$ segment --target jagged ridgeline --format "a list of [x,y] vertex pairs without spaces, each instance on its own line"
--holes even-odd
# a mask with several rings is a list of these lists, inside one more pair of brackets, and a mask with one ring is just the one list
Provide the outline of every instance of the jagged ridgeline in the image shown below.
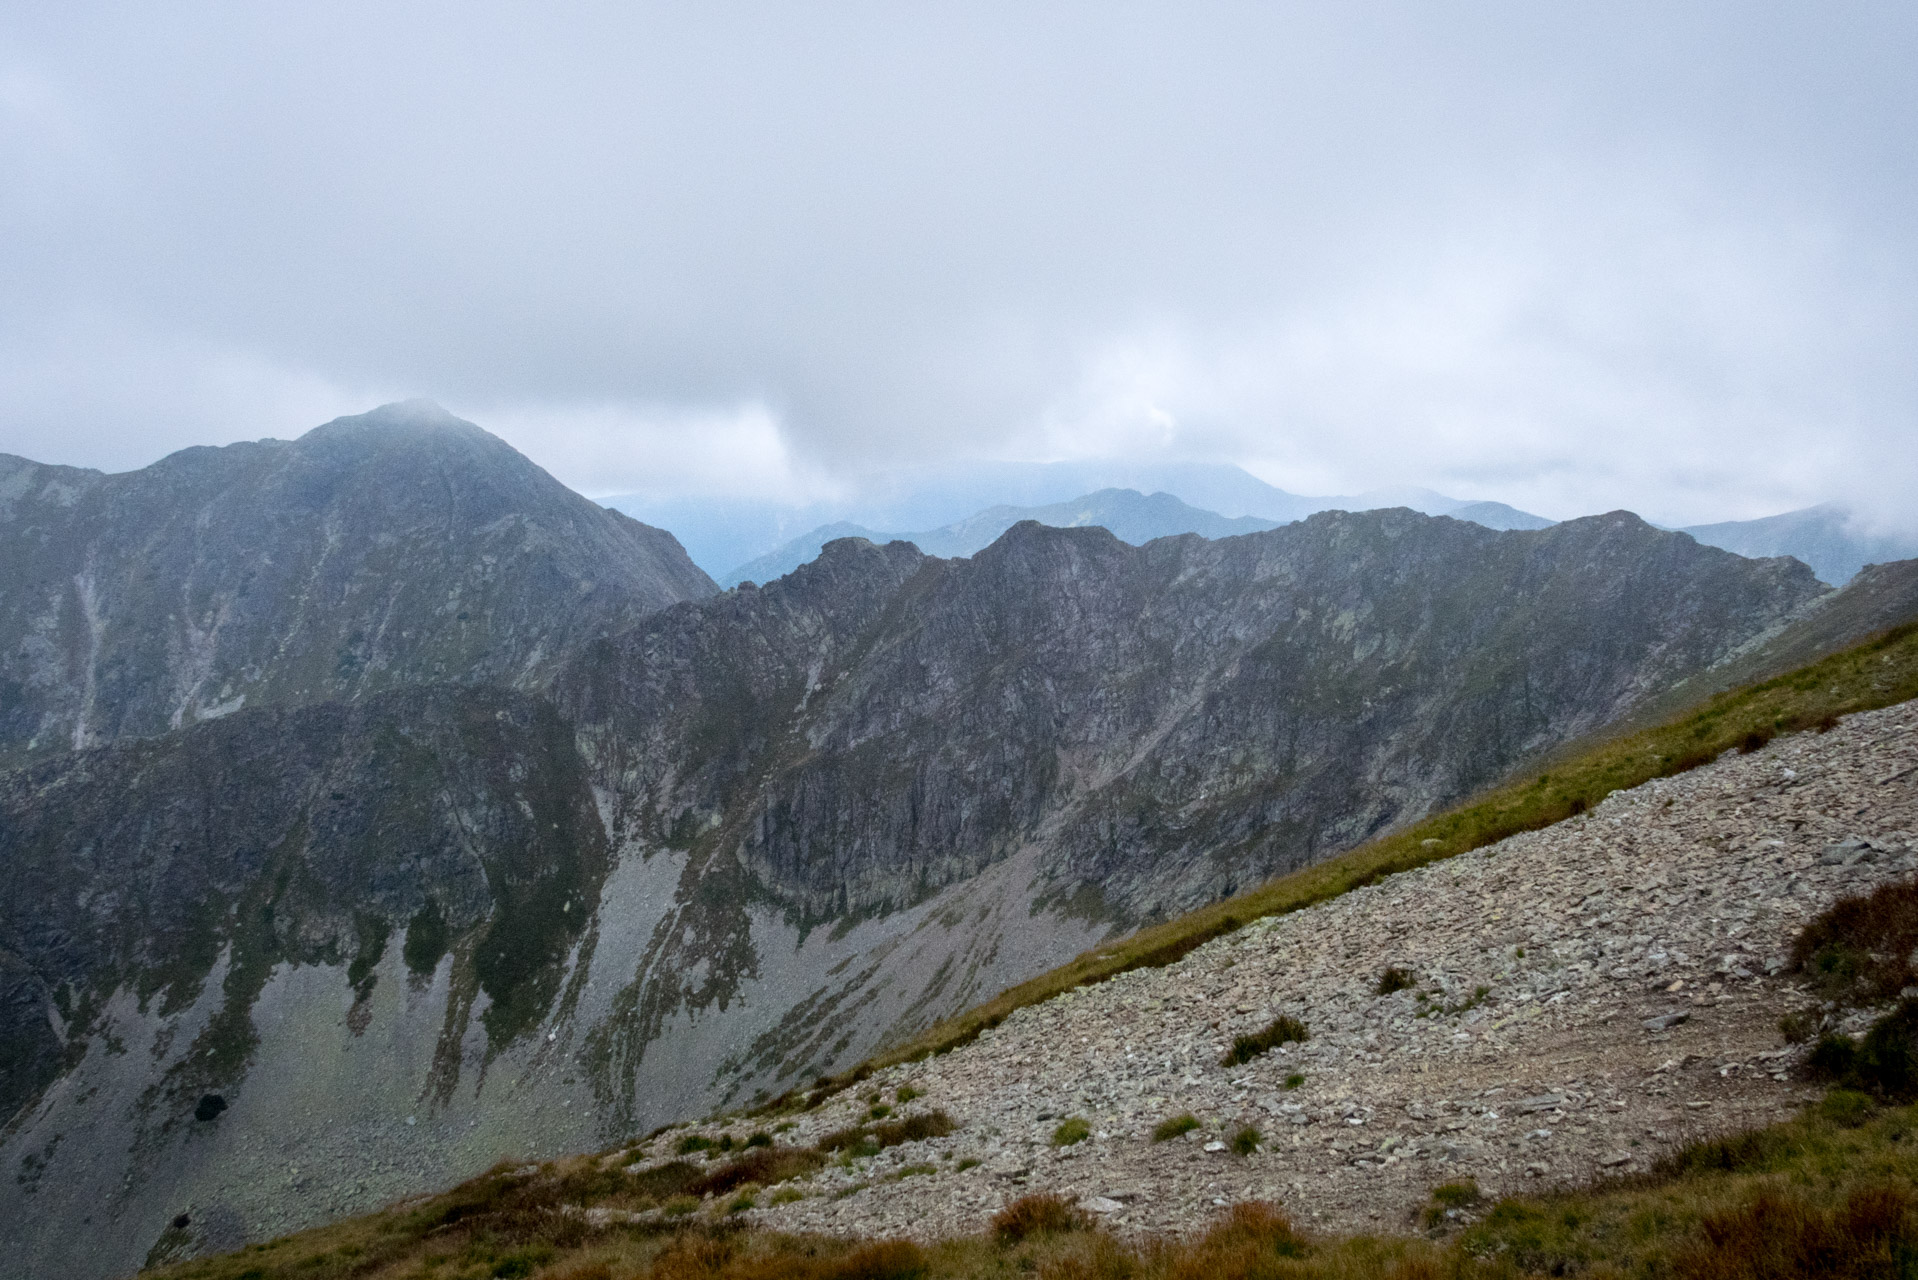
[[26,549],[4,576],[14,768],[0,776],[0,1078],[1,1242],[44,1271],[103,1275],[138,1265],[151,1246],[221,1248],[451,1182],[505,1157],[583,1149],[840,1068],[1112,936],[1332,854],[1455,800],[1743,652],[1835,598],[1794,560],[1745,561],[1619,513],[1518,533],[1407,512],[1331,513],[1241,538],[1174,537],[1131,548],[1102,530],[1018,525],[970,561],[847,539],[780,581],[717,595],[667,535],[598,510],[477,429],[414,406],[335,423],[295,442],[191,452],[125,478],[9,463],[0,538]]

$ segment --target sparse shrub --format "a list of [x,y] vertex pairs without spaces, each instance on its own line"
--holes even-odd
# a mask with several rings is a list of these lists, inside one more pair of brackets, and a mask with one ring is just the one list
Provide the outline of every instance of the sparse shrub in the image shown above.
[[936,1110],[875,1126],[872,1131],[881,1149],[905,1143],[946,1136],[954,1132],[959,1126],[942,1110]]
[[523,1280],[534,1275],[541,1266],[553,1258],[555,1251],[551,1244],[539,1243],[515,1250],[496,1261],[490,1272],[494,1280]]
[[1069,1117],[1056,1128],[1051,1139],[1052,1146],[1059,1147],[1074,1145],[1091,1137],[1090,1123],[1082,1117]]
[[1818,1019],[1809,1013],[1799,1012],[1783,1015],[1779,1021],[1779,1030],[1783,1039],[1789,1044],[1802,1044],[1810,1042],[1817,1033],[1819,1025]]
[[1410,972],[1400,967],[1392,966],[1384,970],[1379,979],[1376,988],[1376,995],[1383,997],[1415,986],[1415,978]]
[[824,1153],[847,1152],[855,1156],[872,1155],[883,1149],[904,1143],[945,1136],[955,1131],[958,1127],[942,1109],[887,1123],[868,1126],[863,1125],[834,1131],[822,1137],[816,1145],[817,1150]]
[[1918,1000],[1905,999],[1873,1025],[1861,1042],[1854,1042],[1848,1037],[1831,1033],[1821,1037],[1806,1062],[1813,1074],[1840,1086],[1867,1093],[1886,1102],[1906,1102],[1918,1097]]
[[552,1280],[613,1280],[613,1273],[610,1266],[603,1262],[589,1262],[567,1268],[552,1275]]
[[748,1191],[738,1195],[727,1205],[727,1214],[738,1214],[756,1207],[756,1197],[752,1192]]
[[1002,1243],[1015,1243],[1037,1236],[1090,1229],[1090,1218],[1066,1198],[1053,1193],[1036,1193],[1011,1202],[990,1220],[994,1234]]
[[855,1156],[875,1155],[881,1148],[867,1127],[855,1126],[830,1132],[820,1138],[815,1149],[823,1153],[845,1153]]
[[1278,1207],[1258,1201],[1233,1205],[1175,1265],[1171,1274],[1178,1280],[1210,1280],[1214,1277],[1258,1277],[1296,1274],[1289,1268],[1273,1266],[1283,1260],[1305,1259],[1311,1249]]
[[1158,1123],[1152,1132],[1152,1141],[1161,1142],[1179,1137],[1200,1127],[1200,1121],[1190,1113],[1183,1113]]
[[747,1139],[745,1145],[749,1148],[758,1148],[771,1146],[773,1142],[772,1136],[764,1131],[757,1131]]
[[1296,1073],[1287,1074],[1282,1083],[1282,1088],[1288,1091],[1294,1090],[1302,1086],[1306,1081],[1306,1077],[1301,1073]]
[[818,1151],[794,1148],[762,1148],[752,1150],[689,1182],[684,1189],[695,1196],[723,1195],[750,1184],[771,1186],[812,1172],[825,1164],[825,1157]]
[[910,1085],[903,1085],[896,1090],[895,1099],[898,1104],[903,1105],[919,1097],[923,1096],[922,1091]]
[[676,1239],[654,1260],[651,1272],[652,1280],[704,1280],[722,1275],[734,1257],[735,1242],[726,1235],[712,1235],[696,1232],[685,1232]]
[[1263,1137],[1257,1128],[1248,1125],[1241,1128],[1232,1138],[1229,1145],[1234,1153],[1241,1156],[1249,1156],[1257,1150]]
[[693,1134],[682,1138],[675,1149],[680,1156],[714,1149],[717,1144],[711,1139],[701,1135]]
[[1829,1091],[1820,1104],[1819,1111],[1822,1117],[1843,1128],[1856,1128],[1862,1126],[1870,1117],[1875,1107],[1870,1095],[1854,1090],[1840,1088]]
[[1290,1016],[1281,1016],[1259,1032],[1236,1037],[1231,1048],[1222,1061],[1223,1066],[1240,1065],[1282,1044],[1309,1041],[1309,1031],[1302,1022]]
[[635,1173],[622,1173],[626,1189],[639,1198],[656,1202],[665,1200],[682,1192],[702,1174],[694,1164],[682,1161],[673,1161],[666,1164]]
[[1434,1186],[1430,1194],[1431,1204],[1423,1215],[1427,1227],[1435,1227],[1480,1204],[1483,1196],[1475,1180],[1467,1178]]
[[661,1208],[662,1213],[669,1218],[683,1216],[697,1211],[701,1202],[696,1196],[682,1194],[670,1197]]
[[1918,943],[1918,883],[1907,880],[1887,883],[1871,893],[1841,899],[1806,926],[1794,942],[1791,958],[1792,969],[1808,976],[1827,997],[1852,1005],[1867,1005],[1895,998],[1902,989],[1918,981],[1909,960]]
[[891,1240],[861,1245],[833,1263],[825,1273],[827,1280],[916,1280],[927,1273],[929,1266],[926,1256],[919,1246],[909,1241]]
[[1751,1130],[1706,1139],[1690,1143],[1659,1159],[1653,1170],[1662,1177],[1676,1177],[1690,1173],[1738,1173],[1762,1169],[1787,1150],[1787,1142],[1774,1131]]
[[869,1111],[869,1117],[874,1120],[883,1119],[892,1114],[892,1108],[884,1104],[874,1104]]
[[962,1172],[980,1165],[981,1161],[975,1158],[968,1157],[964,1159],[959,1160],[955,1167],[956,1172]]
[[773,1207],[798,1201],[806,1198],[806,1193],[798,1188],[789,1186],[783,1186],[776,1189],[770,1197],[769,1202]]

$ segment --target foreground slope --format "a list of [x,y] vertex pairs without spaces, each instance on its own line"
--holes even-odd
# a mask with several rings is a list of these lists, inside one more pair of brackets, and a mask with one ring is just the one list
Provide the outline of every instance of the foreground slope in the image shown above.
[[76,748],[164,732],[250,706],[348,698],[426,680],[529,686],[583,640],[675,602],[711,595],[715,588],[668,534],[580,498],[498,439],[428,403],[412,401],[326,424],[291,442],[270,441],[183,450],[141,470],[116,475],[0,458],[0,756]]
[[[1491,1195],[1647,1168],[1702,1123],[1722,1132],[1791,1116],[1809,1098],[1797,1071],[1806,1051],[1780,1039],[1779,1019],[1817,1004],[1787,969],[1795,933],[1838,899],[1918,869],[1918,709],[1907,703],[1615,795],[1589,813],[1238,931],[1165,968],[1137,971],[1022,1011],[952,1054],[887,1069],[801,1119],[788,1140],[798,1145],[865,1119],[864,1093],[910,1087],[959,1126],[952,1136],[901,1146],[801,1183],[808,1198],[750,1213],[762,1224],[862,1235],[940,1236],[978,1231],[1011,1194],[1046,1189],[1098,1204],[1113,1224],[1147,1230],[1189,1230],[1221,1199],[1274,1199],[1300,1220],[1346,1232],[1409,1221],[1434,1184],[1468,1176]],[[1235,1066],[1223,1059],[1235,1041],[1283,1016],[1299,1019],[1310,1035]],[[1154,1142],[1154,1126],[1186,1113],[1200,1123],[1172,1142]],[[1090,1136],[1063,1147],[1053,1137],[1066,1117],[1083,1117]],[[1237,1156],[1224,1144],[1248,1126],[1259,1133],[1259,1151]],[[902,1182],[886,1178],[910,1166],[930,1166]],[[1863,1013],[1838,1028],[1863,1029]]]

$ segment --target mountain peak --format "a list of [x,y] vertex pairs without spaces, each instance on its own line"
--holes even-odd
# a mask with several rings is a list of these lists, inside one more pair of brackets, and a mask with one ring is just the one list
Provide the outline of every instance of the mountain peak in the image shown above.
[[437,403],[428,399],[410,399],[381,405],[363,413],[338,417],[307,432],[303,439],[320,439],[373,432],[402,432],[425,433],[453,432],[495,438],[476,425],[452,414]]

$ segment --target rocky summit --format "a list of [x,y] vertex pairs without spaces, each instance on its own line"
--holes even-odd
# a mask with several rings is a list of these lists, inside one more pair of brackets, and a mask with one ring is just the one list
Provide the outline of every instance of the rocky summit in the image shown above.
[[139,471],[115,475],[0,457],[0,760],[167,732],[253,706],[338,700],[421,682],[491,683],[526,688],[584,641],[673,602],[711,595],[716,589],[670,535],[584,500],[496,438],[426,402],[410,402],[331,422],[297,439],[184,450]]
[[[1269,531],[1213,540],[1190,534],[1129,546],[1102,529],[1018,524],[970,560],[845,539],[787,578],[718,595],[670,537],[579,500],[490,435],[424,406],[397,406],[283,441],[188,452],[124,477],[9,462],[0,472],[5,690],[0,854],[0,1241],[31,1270],[90,1277],[137,1267],[190,1205],[194,1250],[224,1248],[447,1184],[501,1159],[583,1150],[811,1081],[1118,934],[1334,854],[1464,797],[1673,690],[1792,644],[1838,645],[1879,620],[1904,588],[1876,574],[1858,608],[1792,560],[1746,560],[1619,513],[1508,532],[1408,511],[1328,512]],[[1459,1005],[1458,968],[1412,951],[1432,1002]]]

